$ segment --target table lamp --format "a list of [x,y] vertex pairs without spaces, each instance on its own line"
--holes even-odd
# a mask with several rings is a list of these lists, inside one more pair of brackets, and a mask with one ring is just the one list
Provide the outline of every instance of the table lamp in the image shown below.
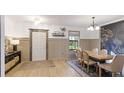
[[11,43],[13,46],[13,51],[17,51],[17,45],[19,45],[19,40],[12,40]]

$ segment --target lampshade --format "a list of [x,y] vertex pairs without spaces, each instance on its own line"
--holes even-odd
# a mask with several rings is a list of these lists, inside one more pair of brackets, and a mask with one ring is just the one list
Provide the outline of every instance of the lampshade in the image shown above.
[[19,45],[19,40],[12,40],[11,43],[13,45]]
[[98,26],[96,26],[95,30],[100,30],[100,27]]

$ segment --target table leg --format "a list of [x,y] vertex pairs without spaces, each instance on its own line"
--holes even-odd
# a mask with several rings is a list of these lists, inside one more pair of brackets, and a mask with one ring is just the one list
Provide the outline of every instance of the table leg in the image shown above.
[[96,64],[96,73],[98,77],[99,75],[99,68]]
[[99,66],[99,77],[101,77],[102,71],[102,70]]

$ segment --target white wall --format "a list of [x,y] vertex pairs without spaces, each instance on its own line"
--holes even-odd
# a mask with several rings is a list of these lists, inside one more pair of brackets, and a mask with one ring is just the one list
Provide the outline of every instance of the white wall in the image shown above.
[[89,31],[85,30],[88,28],[84,28],[84,29],[80,31],[80,38],[83,39],[99,39],[100,37],[99,31]]
[[[8,36],[16,36],[17,32],[16,31],[16,24],[14,20],[10,19],[10,18],[5,16],[5,35]],[[15,34],[15,32],[16,32],[16,33]]]
[[99,33],[98,31],[94,31],[90,32],[92,31],[87,31],[85,27],[84,29],[82,25],[82,27],[80,27],[64,26],[52,25],[43,24],[35,25],[34,24],[30,22],[31,23],[27,22],[19,22],[13,19],[9,18],[9,16],[6,16],[5,19],[5,35],[7,36],[18,37],[22,37],[20,38],[25,37],[29,37],[29,28],[40,29],[49,29],[49,33],[48,37],[51,38],[60,38],[58,37],[53,37],[51,33],[53,33],[55,31],[61,30],[58,28],[62,27],[66,27],[67,32],[66,30],[65,34],[66,32],[66,36],[64,37],[59,37],[62,38],[68,38],[68,32],[69,30],[76,31],[80,31],[80,38],[83,39],[99,39]]

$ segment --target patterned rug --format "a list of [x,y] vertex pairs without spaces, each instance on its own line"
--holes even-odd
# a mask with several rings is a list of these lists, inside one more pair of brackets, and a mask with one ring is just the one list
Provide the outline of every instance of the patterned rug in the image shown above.
[[68,60],[68,64],[77,72],[82,76],[85,77],[96,77],[97,76],[95,72],[94,74],[95,68],[94,67],[90,67],[90,69],[89,73],[86,72],[86,68],[84,68],[77,62],[79,61],[73,60],[69,61]]
[[[87,67],[82,67],[77,60],[70,60],[72,61],[68,61],[68,64],[76,71],[82,76],[85,77],[83,76],[88,77],[98,77],[98,75],[95,70],[95,67],[93,66],[90,67],[89,73],[87,73],[86,68]],[[109,72],[104,72],[102,76],[103,77],[111,77],[111,73]]]
[[[69,51],[69,59],[68,64],[76,71],[82,76],[86,76],[90,77],[88,76],[95,77],[96,75],[96,73],[88,73],[86,72],[86,68],[82,68],[80,64],[78,64],[77,60],[75,59],[77,59],[74,51]],[[92,67],[90,67],[90,72],[93,72],[94,70],[94,68]]]

